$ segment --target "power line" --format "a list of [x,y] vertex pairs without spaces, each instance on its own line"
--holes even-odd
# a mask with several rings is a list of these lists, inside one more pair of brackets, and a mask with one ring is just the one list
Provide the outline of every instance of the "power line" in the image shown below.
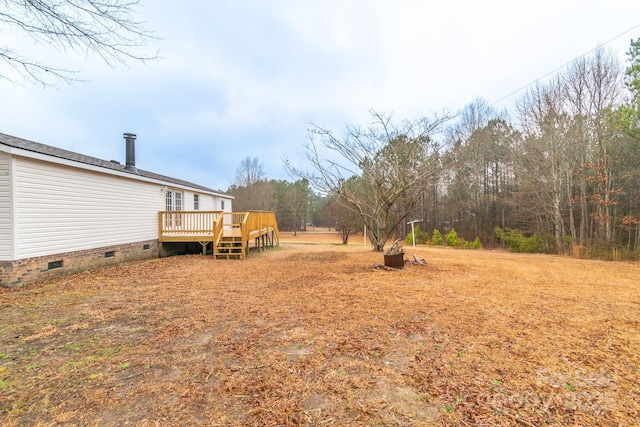
[[508,98],[540,81],[561,70],[578,60],[592,53],[600,47],[608,44],[614,41],[628,33],[640,27],[639,23],[602,44],[579,56],[549,72],[529,83],[517,89],[495,101],[489,104],[489,106],[493,106],[498,103]]

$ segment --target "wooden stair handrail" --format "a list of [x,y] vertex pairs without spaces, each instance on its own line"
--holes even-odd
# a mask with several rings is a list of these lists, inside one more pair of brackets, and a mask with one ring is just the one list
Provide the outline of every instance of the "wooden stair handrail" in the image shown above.
[[218,246],[223,234],[224,214],[221,212],[217,215],[216,220],[213,224],[213,236],[214,234],[213,251],[215,255],[215,250]]

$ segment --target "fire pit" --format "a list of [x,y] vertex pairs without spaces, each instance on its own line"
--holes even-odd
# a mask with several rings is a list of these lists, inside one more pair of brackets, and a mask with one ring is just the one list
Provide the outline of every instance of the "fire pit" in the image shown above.
[[392,245],[384,254],[384,265],[388,267],[397,268],[404,268],[404,251],[402,247],[402,241],[398,238]]

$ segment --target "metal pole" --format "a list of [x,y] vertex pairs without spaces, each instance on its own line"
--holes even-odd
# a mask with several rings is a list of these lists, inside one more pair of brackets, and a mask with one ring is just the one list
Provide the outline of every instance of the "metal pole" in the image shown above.
[[415,239],[414,224],[417,222],[422,222],[422,220],[413,220],[409,222],[406,224],[410,224],[412,229],[412,236],[413,246],[414,250],[416,248],[415,243]]
[[414,226],[414,222],[412,221],[411,223],[412,235],[413,249],[415,249],[415,237]]
[[365,224],[364,226],[364,234],[363,239],[364,249],[368,248],[367,247],[366,241],[367,235],[367,228]]

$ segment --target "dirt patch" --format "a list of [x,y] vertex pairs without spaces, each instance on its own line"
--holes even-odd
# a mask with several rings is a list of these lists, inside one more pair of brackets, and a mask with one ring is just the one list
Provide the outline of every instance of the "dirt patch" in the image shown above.
[[640,264],[577,260],[552,256],[423,247],[406,249],[429,263],[388,272],[372,268],[383,256],[363,247],[362,236],[352,237],[350,245],[341,245],[337,233],[283,234],[280,248],[253,254],[245,260],[216,260],[201,256],[173,257],[100,269],[20,289],[0,291],[0,425],[371,425],[635,425],[640,417]]

